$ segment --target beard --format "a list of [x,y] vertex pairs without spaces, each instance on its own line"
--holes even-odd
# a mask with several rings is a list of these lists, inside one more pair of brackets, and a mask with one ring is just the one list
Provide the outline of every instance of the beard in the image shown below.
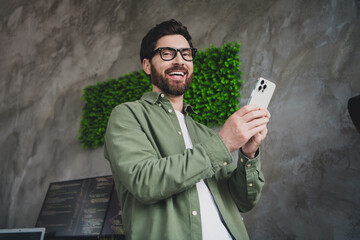
[[185,94],[189,87],[192,81],[193,77],[193,73],[189,74],[188,76],[188,71],[184,68],[180,66],[176,66],[168,69],[164,73],[171,71],[178,70],[185,70],[186,74],[185,83],[180,83],[174,82],[170,79],[165,76],[167,75],[164,76],[159,72],[151,65],[151,82],[165,93],[169,95],[178,96]]

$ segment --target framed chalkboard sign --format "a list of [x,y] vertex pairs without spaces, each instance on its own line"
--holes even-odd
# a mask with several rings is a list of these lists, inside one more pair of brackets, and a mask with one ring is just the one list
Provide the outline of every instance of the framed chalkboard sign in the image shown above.
[[123,235],[121,215],[121,209],[117,197],[112,176],[97,177],[59,182],[55,182],[50,184],[35,227],[46,227],[46,236],[51,237],[94,237],[114,235]]

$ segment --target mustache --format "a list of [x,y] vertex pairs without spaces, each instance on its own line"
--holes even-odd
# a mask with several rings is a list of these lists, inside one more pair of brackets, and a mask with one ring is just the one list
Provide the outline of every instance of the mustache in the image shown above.
[[187,73],[188,75],[188,70],[185,68],[181,66],[176,66],[166,69],[165,73],[167,74],[168,73],[174,71],[184,71],[186,75]]

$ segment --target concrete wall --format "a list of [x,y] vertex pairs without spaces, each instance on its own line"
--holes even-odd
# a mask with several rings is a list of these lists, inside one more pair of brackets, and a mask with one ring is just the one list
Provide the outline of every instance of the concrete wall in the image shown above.
[[2,0],[0,11],[0,198],[0,228],[15,227],[33,227],[35,223],[50,182],[110,174],[109,166],[103,157],[103,149],[83,150],[77,138],[82,105],[81,90],[88,85],[140,69],[138,53],[141,40],[149,28],[164,20],[175,18],[187,25],[196,46],[201,49],[214,45],[219,46],[228,41],[242,42],[241,58],[244,83],[241,104],[246,102],[255,79],[260,76],[273,80],[278,86],[269,110],[272,114],[268,137],[263,146],[262,165],[267,182],[261,200],[254,210],[243,216],[252,239],[357,239],[360,233],[360,137],[352,124],[347,111],[347,99],[360,93],[360,25],[358,0],[255,0],[251,1],[239,0],[218,1],[212,0],[189,1],[147,0],[89,1],[28,1]]

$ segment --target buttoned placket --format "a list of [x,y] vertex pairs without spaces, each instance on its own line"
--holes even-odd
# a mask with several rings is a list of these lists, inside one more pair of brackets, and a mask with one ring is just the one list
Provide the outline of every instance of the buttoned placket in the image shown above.
[[[172,105],[169,100],[168,102],[164,102],[163,98],[164,99],[166,95],[163,93],[162,92],[159,96],[158,100],[157,105],[165,110],[169,116],[176,132],[179,137],[179,141],[183,143],[184,148],[185,150],[185,145],[184,140],[182,134],[183,136],[181,129],[180,124],[176,115],[175,111],[172,106]],[[174,122],[175,121],[177,122]]]

